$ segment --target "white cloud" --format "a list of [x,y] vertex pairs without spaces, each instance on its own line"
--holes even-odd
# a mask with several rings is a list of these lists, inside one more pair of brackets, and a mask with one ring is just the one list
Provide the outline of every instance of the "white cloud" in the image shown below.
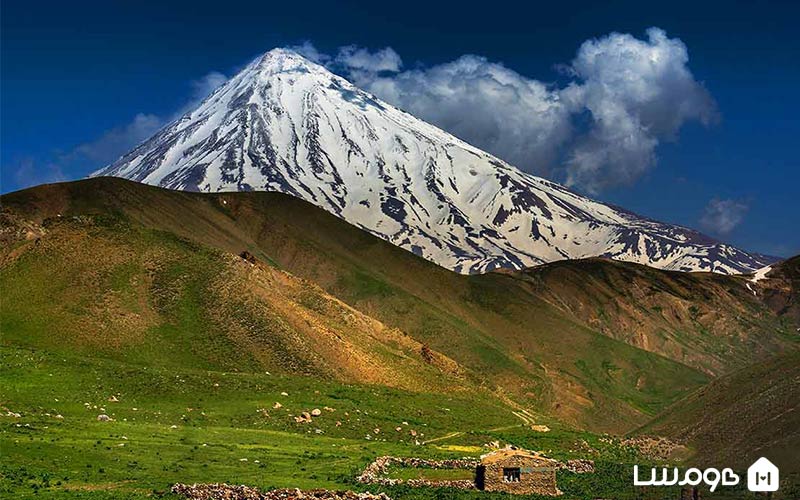
[[362,72],[352,75],[354,83],[413,114],[433,123],[461,138],[494,154],[528,171],[545,174],[557,158],[559,150],[572,134],[568,110],[561,101],[558,94],[543,83],[526,78],[502,65],[474,55],[465,55],[454,61],[425,69],[417,69],[386,76],[380,76]]
[[[319,51],[308,41],[290,48],[315,61],[343,71],[357,85],[398,106],[527,171],[557,179],[591,192],[635,182],[656,163],[656,147],[662,142],[676,139],[680,127],[688,121],[713,122],[716,117],[715,102],[703,86],[696,81],[688,67],[688,49],[679,39],[669,38],[663,30],[650,28],[645,41],[619,32],[583,42],[571,64],[560,66],[572,82],[560,87],[527,77],[499,63],[474,55],[464,55],[451,62],[404,71],[401,57],[390,46],[374,52],[352,45],[341,47],[333,57]],[[211,72],[192,83],[188,102],[170,117],[138,113],[131,122],[103,133],[98,139],[78,146],[54,163],[84,159],[92,168],[111,162],[193,107],[227,80],[220,72]]]
[[324,64],[330,61],[331,57],[319,51],[310,41],[306,40],[302,44],[286,47],[310,60],[320,64]]
[[92,141],[77,146],[70,155],[79,156],[87,159],[94,164],[106,164],[112,162],[137,145],[154,134],[164,125],[164,121],[157,115],[138,113],[131,122],[125,125],[116,127],[103,133],[100,137]]
[[333,61],[346,68],[353,82],[380,97],[531,173],[559,177],[568,184],[593,192],[613,186],[633,183],[656,163],[656,147],[663,141],[675,140],[680,127],[688,121],[713,122],[717,115],[714,100],[688,69],[688,48],[678,39],[670,39],[662,29],[650,28],[645,41],[619,32],[584,42],[571,64],[561,67],[573,81],[559,88],[524,76],[500,64],[475,55],[465,55],[453,61],[426,68],[401,71],[403,61],[391,47],[374,53],[354,46],[342,47]]
[[214,91],[225,83],[228,78],[222,73],[216,71],[212,71],[199,79],[191,82],[192,92],[190,99],[186,106],[183,108],[194,108]]
[[681,126],[687,121],[696,120],[708,125],[717,116],[714,101],[704,87],[696,81],[687,66],[688,54],[686,46],[679,39],[669,39],[663,30],[652,28],[647,31],[648,41],[639,40],[628,34],[613,33],[605,37],[584,42],[570,68],[577,81],[562,90],[561,94],[574,112],[588,110],[592,119],[590,130],[576,141],[567,156],[566,169],[568,184],[581,186],[592,192],[616,184],[629,184],[646,172],[655,162],[655,149],[661,140],[673,140]]
[[19,160],[14,166],[14,173],[13,177],[16,184],[13,189],[20,189],[41,184],[60,182],[67,179],[64,173],[61,165],[57,162],[38,162],[30,157],[26,157]]
[[705,230],[715,234],[724,235],[728,234],[743,221],[744,217],[749,209],[748,203],[740,200],[714,198],[708,203],[700,220],[700,224]]
[[392,48],[388,47],[379,50],[375,52],[371,52],[364,48],[360,48],[354,45],[340,47],[336,56],[334,62],[350,69],[377,73],[382,72],[398,72],[402,66],[402,61],[400,57]]

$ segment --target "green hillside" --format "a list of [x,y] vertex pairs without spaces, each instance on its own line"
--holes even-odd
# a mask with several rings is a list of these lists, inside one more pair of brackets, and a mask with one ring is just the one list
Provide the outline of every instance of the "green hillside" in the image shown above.
[[[276,193],[244,193],[209,195],[173,192],[116,179],[94,179],[72,183],[44,186],[2,197],[7,210],[35,224],[53,224],[70,215],[113,215],[126,223],[235,254],[247,250],[259,259],[313,282],[362,313],[404,333],[464,366],[478,382],[504,391],[517,402],[576,424],[600,430],[625,431],[645,422],[665,406],[706,381],[706,374],[720,374],[796,344],[791,326],[782,322],[741,284],[725,277],[667,273],[631,265],[597,261],[557,264],[521,273],[494,273],[478,276],[461,276],[441,268],[374,237],[305,202]],[[642,292],[641,281],[648,281],[652,293]],[[574,302],[593,304],[579,311]],[[628,274],[645,274],[644,278],[630,279]],[[657,356],[627,346],[646,348]],[[593,276],[591,282],[573,277]]]
[[[38,187],[2,196],[0,218],[0,324],[2,359],[0,394],[0,495],[85,495],[92,498],[144,495],[178,481],[230,481],[265,487],[359,487],[351,482],[356,470],[381,454],[454,457],[480,454],[492,440],[520,444],[560,458],[593,458],[603,474],[560,478],[571,498],[635,498],[637,492],[627,488],[630,464],[650,460],[598,434],[631,432],[658,416],[687,424],[699,416],[679,406],[685,396],[696,397],[713,377],[798,351],[794,319],[792,282],[753,285],[744,278],[674,273],[596,259],[552,264],[529,270],[468,276],[457,275],[372,236],[305,202],[277,193],[198,194],[170,191],[116,179],[104,178]],[[324,409],[311,423],[295,421],[295,417],[314,408]],[[657,430],[679,439],[696,439],[669,426]],[[532,432],[531,422],[550,425],[551,433]],[[393,496],[411,498],[420,492],[393,489]],[[112,422],[96,421],[99,414],[107,414]]]
[[244,372],[272,371],[399,387],[445,391],[457,390],[461,385],[458,364],[434,351],[423,357],[423,345],[345,305],[313,285],[266,265],[252,264],[241,258],[129,222],[119,215],[63,217],[46,225],[46,234],[37,242],[28,242],[11,250],[0,274],[4,302],[0,323],[5,344],[118,359],[140,364],[178,368],[187,367]]

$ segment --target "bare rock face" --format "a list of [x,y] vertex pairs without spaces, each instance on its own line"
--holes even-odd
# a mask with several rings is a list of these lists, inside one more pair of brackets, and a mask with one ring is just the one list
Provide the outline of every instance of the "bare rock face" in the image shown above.
[[761,296],[771,309],[781,316],[787,318],[795,327],[797,332],[800,333],[800,256],[795,256],[775,265],[757,271],[748,281],[748,288],[755,294]]
[[341,77],[289,50],[275,49],[258,58],[193,109],[111,165],[93,175],[115,176],[172,189],[208,192],[245,191],[278,191],[306,200],[375,235],[442,266],[460,273],[480,273],[502,268],[520,269],[559,260],[602,256],[671,270],[740,273],[754,270],[774,261],[768,257],[747,253],[686,228],[657,222],[577,194],[559,184],[524,173],[499,159],[359,89]]

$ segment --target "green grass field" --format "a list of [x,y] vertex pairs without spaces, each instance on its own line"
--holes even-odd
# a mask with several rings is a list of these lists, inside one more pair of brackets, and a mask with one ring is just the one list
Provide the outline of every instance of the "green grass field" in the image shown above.
[[[0,498],[142,498],[166,492],[176,482],[228,482],[265,488],[285,487],[378,490],[382,488],[355,484],[353,479],[365,465],[381,455],[451,458],[480,455],[484,442],[497,439],[544,451],[557,458],[587,458],[583,442],[598,450],[591,455],[605,471],[600,482],[594,475],[565,474],[559,479],[573,498],[593,498],[629,484],[629,469],[619,464],[637,459],[632,451],[602,445],[601,436],[555,427],[551,433],[533,433],[506,407],[490,399],[412,393],[379,387],[323,382],[307,377],[168,369],[5,346],[2,350],[0,402],[4,408],[0,423]],[[398,498],[421,498],[422,491],[400,486],[383,490]],[[293,415],[316,408],[324,409],[312,423],[295,423]],[[479,492],[438,491],[443,498],[487,497]],[[410,430],[415,430],[420,441],[435,440],[425,445],[415,445]],[[109,415],[113,421],[96,421],[99,414]]]

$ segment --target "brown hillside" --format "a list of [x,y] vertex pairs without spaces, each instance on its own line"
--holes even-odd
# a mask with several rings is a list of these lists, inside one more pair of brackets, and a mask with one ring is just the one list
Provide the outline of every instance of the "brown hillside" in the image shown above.
[[745,468],[761,456],[766,456],[778,465],[782,473],[800,473],[800,463],[797,459],[800,446],[800,353],[793,352],[746,368],[719,378],[668,409],[640,432],[647,434],[658,434],[689,443],[696,453],[694,461],[707,465]]
[[440,392],[466,390],[460,367],[452,360],[334,298],[313,284],[259,261],[208,248],[108,216],[63,216],[36,223],[11,225],[6,217],[5,234],[18,234],[16,241],[7,238],[0,254],[3,307],[0,319],[4,343],[78,352],[147,363],[236,371],[265,371],[300,374],[343,381],[383,385],[417,391]]
[[629,430],[706,381],[705,373],[720,373],[794,346],[793,332],[738,280],[719,276],[667,273],[633,265],[594,261],[555,264],[520,273],[494,273],[478,276],[463,276],[452,273],[374,237],[305,202],[276,193],[238,193],[206,195],[167,191],[116,179],[93,179],[80,182],[43,186],[2,197],[7,211],[34,224],[72,215],[114,214],[139,225],[234,254],[247,250],[257,258],[319,285],[324,291],[384,325],[405,332],[418,343],[426,344],[465,368],[468,379],[503,391],[517,401],[579,425],[602,430]]

